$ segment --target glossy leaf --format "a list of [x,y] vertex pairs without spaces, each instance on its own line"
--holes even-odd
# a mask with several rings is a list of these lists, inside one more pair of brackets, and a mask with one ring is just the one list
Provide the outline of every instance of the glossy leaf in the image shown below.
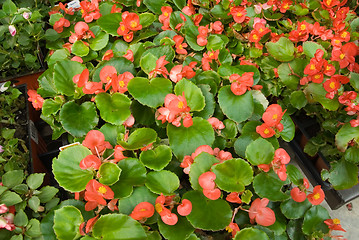
[[287,171],[287,175],[290,181],[296,185],[298,186],[303,184],[303,175],[299,169],[295,166],[290,164],[286,166]]
[[123,21],[122,20],[121,13],[111,13],[113,14],[104,15],[97,20],[97,24],[106,32],[112,35],[113,36],[119,36],[117,32],[117,30],[119,27],[119,22]]
[[291,197],[290,196],[282,192],[281,189],[286,182],[281,181],[276,174],[272,171],[268,173],[261,173],[255,176],[253,183],[253,186],[256,193],[262,198],[267,198],[272,201],[282,201],[287,199]]
[[303,53],[310,58],[314,58],[314,54],[316,53],[317,49],[319,49],[323,50],[324,54],[324,59],[327,55],[327,52],[323,46],[315,42],[311,41],[306,41],[304,42],[303,43]]
[[177,157],[179,159],[183,159],[183,156],[192,154],[199,146],[204,145],[211,145],[214,141],[214,132],[212,127],[207,120],[197,117],[193,118],[193,125],[187,128],[183,126],[176,127],[171,124],[167,124],[167,133],[169,140],[170,146],[173,152]]
[[42,185],[45,174],[46,173],[35,173],[30,175],[29,175],[26,180],[26,182],[30,189],[36,189]]
[[224,86],[219,90],[218,97],[218,101],[221,108],[223,112],[228,118],[237,122],[240,123],[250,118],[251,117],[254,110],[254,104],[252,95],[250,91],[249,91],[242,95],[236,96],[238,95],[233,94],[230,88],[230,86]]
[[297,58],[287,63],[283,63],[278,66],[278,73],[280,81],[286,85],[286,86],[292,90],[297,90],[298,85],[300,81],[300,77],[303,77],[304,72],[303,74],[305,68],[307,64],[307,60],[303,59],[297,59]]
[[124,214],[129,215],[138,204],[142,202],[148,202],[154,205],[155,205],[156,198],[159,196],[150,191],[147,187],[143,186],[140,187],[136,188],[135,188],[131,196],[119,200],[119,212]]
[[145,28],[149,26],[156,20],[156,16],[155,15],[148,12],[144,12],[146,13],[143,13],[139,15],[140,23],[142,26],[142,28]]
[[165,145],[161,145],[152,150],[148,150],[141,153],[140,158],[141,162],[147,167],[154,170],[158,171],[161,170],[168,165],[172,158],[172,153],[171,148]]
[[19,203],[23,201],[23,200],[19,195],[14,192],[9,191],[5,191],[0,197],[0,204],[5,204],[7,206],[11,206]]
[[123,147],[128,150],[134,150],[142,148],[156,141],[157,135],[156,131],[150,128],[139,128],[132,132],[125,143],[125,141],[119,141],[119,144]]
[[106,47],[109,41],[109,34],[108,34],[104,32],[100,31],[96,36],[95,38],[91,38],[90,41],[90,48],[95,51],[98,51]]
[[77,56],[82,57],[87,56],[89,52],[89,48],[83,41],[79,40],[78,40],[72,45],[71,52],[71,53]]
[[93,81],[96,82],[101,82],[100,75],[100,73],[103,67],[108,66],[112,66],[116,68],[117,74],[122,74],[125,72],[129,72],[133,74],[134,76],[136,73],[136,72],[134,68],[134,64],[130,61],[125,58],[121,58],[113,58],[108,61],[104,61],[98,65],[93,75]]
[[295,133],[295,126],[290,116],[286,113],[285,113],[282,118],[281,122],[283,125],[283,129],[280,133],[280,135],[284,141],[289,142],[292,140],[293,140]]
[[350,127],[352,126],[348,123],[347,123],[340,128],[335,137],[335,143],[338,149],[343,152],[347,149],[348,145],[349,142],[354,139],[356,141],[358,141],[359,139],[359,127]]
[[55,211],[54,220],[54,231],[57,237],[57,239],[62,240],[74,239],[80,236],[79,228],[80,224],[84,221],[81,212],[76,207],[70,206],[66,206],[62,208]]
[[275,150],[271,143],[264,139],[260,137],[253,142],[249,144],[247,148],[245,153],[248,160],[251,164],[255,165],[266,164],[270,164],[272,161],[274,157],[274,150]]
[[131,113],[129,109],[131,102],[131,101],[126,95],[119,93],[115,93],[111,95],[107,93],[99,93],[98,95],[97,93],[95,100],[97,108],[100,110],[100,116],[106,121],[112,124],[117,125],[121,125],[131,114]]
[[65,103],[60,111],[60,121],[64,129],[74,136],[76,137],[80,137],[84,136],[97,125],[99,119],[98,118],[96,110],[94,103],[90,102],[85,102],[79,105],[74,101],[69,102]]
[[253,179],[253,172],[252,168],[248,162],[238,158],[227,160],[222,163],[217,164],[212,167],[212,171],[216,174],[215,182],[218,186],[221,189],[228,192],[242,192],[245,190],[245,186],[249,185]]
[[307,199],[303,202],[297,202],[292,199],[289,199],[281,203],[280,207],[281,211],[285,216],[286,218],[291,219],[298,219],[303,217],[305,213],[312,205]]
[[198,191],[189,191],[184,194],[182,198],[187,199],[192,202],[192,211],[187,217],[190,223],[195,227],[203,230],[216,231],[221,230],[228,226],[231,220],[232,214],[231,208],[227,202],[221,199],[211,200],[204,196],[202,192]]
[[17,185],[22,183],[24,178],[24,172],[21,170],[11,170],[13,171],[9,171],[4,174],[3,174],[2,178],[2,182],[5,187],[11,188]]
[[343,159],[342,160],[333,162],[331,162],[331,166],[329,178],[329,182],[332,184],[334,189],[339,190],[348,189],[358,184],[358,168],[356,164],[348,162]]
[[325,208],[319,205],[314,205],[305,213],[304,218],[302,229],[305,234],[309,235],[317,231],[322,231],[323,233],[327,233],[329,229],[328,228],[326,224],[324,222],[325,220],[330,219],[330,216]]
[[161,7],[164,6],[165,2],[165,0],[154,1],[150,0],[144,0],[143,2],[147,7],[149,10],[157,14],[161,14],[162,13],[161,11]]
[[179,186],[179,180],[177,176],[177,175],[170,171],[164,170],[160,170],[162,171],[155,172],[151,172],[147,174],[146,185],[147,188],[153,192],[159,194],[163,193],[165,195],[173,195],[175,190],[177,190]]
[[99,180],[99,182],[105,185],[109,186],[117,182],[119,179],[121,173],[121,169],[115,164],[110,162],[108,162],[101,164],[101,165],[98,172]]
[[192,234],[195,229],[193,227],[186,218],[178,215],[178,222],[174,225],[169,225],[165,224],[162,220],[158,220],[158,225],[161,235],[167,239],[176,240],[181,240],[186,239]]
[[198,87],[192,82],[186,79],[183,79],[177,83],[174,90],[176,94],[177,95],[181,95],[184,93],[188,105],[191,109],[191,111],[200,111],[204,108],[205,104],[205,99],[202,93],[200,88]]
[[339,104],[338,100],[334,99],[329,99],[324,96],[328,93],[327,92],[323,87],[322,84],[312,83],[310,83],[305,89],[304,91],[306,94],[309,103],[310,102],[319,102],[324,108],[329,110],[331,111],[335,111],[338,109],[339,105]]
[[234,239],[237,240],[254,239],[269,240],[269,238],[266,233],[258,229],[254,228],[243,228],[245,229],[241,229],[236,235]]
[[211,89],[209,85],[205,84],[201,84],[197,86],[201,89],[202,93],[205,98],[205,107],[199,112],[194,112],[194,116],[203,117],[201,118],[207,119],[211,116],[213,115],[215,108],[215,101],[214,96],[210,91]]
[[302,229],[303,219],[298,219],[296,220],[290,220],[287,226],[287,233],[290,239],[293,240],[306,240],[306,238],[302,231]]
[[75,91],[75,85],[73,81],[73,77],[77,74],[79,74],[84,70],[84,66],[76,61],[65,60],[57,63],[54,67],[54,76],[53,74],[54,83],[58,93],[70,96],[74,95]]
[[93,172],[89,170],[84,170],[80,168],[79,164],[83,158],[91,154],[92,154],[90,150],[82,145],[77,145],[79,146],[74,146],[67,148],[60,153],[58,158],[54,159],[52,167],[53,167],[53,171],[55,178],[60,185],[62,187],[66,190],[72,192],[78,192],[84,190],[87,184],[93,177]]
[[285,37],[281,37],[276,43],[271,42],[267,42],[266,45],[266,47],[269,53],[277,60],[283,62],[287,62],[291,61],[294,57],[294,49],[295,51],[294,45],[289,39]]
[[133,97],[142,104],[150,107],[155,108],[164,104],[164,100],[166,96],[172,92],[172,84],[170,80],[163,78],[156,78],[149,80],[145,78],[140,77],[136,77],[131,79],[128,85],[128,90]]
[[146,236],[145,232],[140,223],[128,216],[123,214],[107,214],[101,216],[93,226],[93,236],[99,239],[108,240],[116,239],[121,240],[145,240]]

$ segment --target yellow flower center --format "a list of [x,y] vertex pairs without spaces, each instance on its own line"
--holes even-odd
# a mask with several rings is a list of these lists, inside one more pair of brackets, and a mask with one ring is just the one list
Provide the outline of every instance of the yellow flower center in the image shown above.
[[124,87],[125,85],[124,81],[119,81],[119,85],[120,87]]
[[162,207],[160,203],[156,203],[155,206],[156,211],[159,213],[163,212],[162,211]]
[[237,17],[239,17],[243,16],[242,13],[238,12],[240,13],[237,13]]
[[141,211],[139,212],[144,212],[148,210],[144,208],[143,208],[139,210]]
[[318,74],[317,73],[314,77],[315,79],[319,79],[321,76]]
[[178,49],[179,47],[179,49],[183,49],[182,43],[181,45],[179,45]]
[[338,40],[333,41],[336,43],[334,44],[339,44],[341,42]]
[[264,132],[264,134],[269,134],[270,131],[267,129],[265,129]]
[[342,54],[340,54],[339,58],[342,59],[344,59],[345,55],[343,52]]
[[305,30],[306,29],[306,25],[305,24],[301,24],[300,28],[301,30]]
[[328,0],[326,1],[328,6],[329,5],[330,5],[332,1],[333,0]]
[[311,64],[310,69],[311,70],[315,70],[316,68],[314,64]]
[[330,65],[329,67],[328,65],[326,68],[327,71],[331,69]]
[[211,53],[210,52],[209,57],[211,57],[215,54]]
[[286,3],[283,7],[284,9],[288,9],[289,7],[288,3]]
[[125,26],[123,25],[120,26],[121,31],[125,31]]
[[312,197],[316,200],[318,200],[320,198],[320,194],[318,193],[317,193]]
[[178,104],[178,108],[182,109],[184,105],[184,104],[181,100]]
[[261,28],[260,27],[259,32],[263,32],[263,28]]
[[258,37],[255,33],[253,36],[254,41],[255,40],[259,39],[258,38]]
[[169,16],[168,12],[164,12],[164,16],[167,17]]
[[333,218],[333,223],[336,224],[340,224],[340,220],[336,218],[334,220]]
[[105,194],[107,191],[105,187],[103,186],[99,187],[99,189],[97,191],[102,194]]
[[109,77],[108,75],[106,78],[107,81],[110,81],[111,79],[110,75]]
[[224,229],[228,232],[230,233],[234,230],[228,226]]
[[137,27],[137,22],[135,21],[131,21],[130,26],[133,28]]
[[277,113],[276,115],[275,113],[272,117],[272,119],[277,119],[278,117]]
[[348,33],[347,32],[343,32],[341,35],[342,38],[345,38],[346,37]]
[[335,83],[333,82],[331,82],[330,85],[329,85],[331,89],[334,89],[335,87]]

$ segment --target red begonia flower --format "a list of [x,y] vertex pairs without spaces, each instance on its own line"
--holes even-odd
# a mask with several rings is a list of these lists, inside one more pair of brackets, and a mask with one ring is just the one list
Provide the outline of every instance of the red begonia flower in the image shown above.
[[314,186],[313,193],[307,195],[308,200],[314,205],[318,205],[322,203],[325,197],[325,194],[323,190],[322,190],[320,185]]
[[268,126],[273,127],[280,123],[284,114],[280,105],[276,104],[271,104],[266,110],[263,114],[262,118],[263,120]]
[[340,224],[340,220],[336,218],[332,219],[328,219],[323,222],[328,226],[329,229],[334,230],[346,232],[347,231],[343,229]]
[[211,200],[218,200],[216,199],[220,198],[221,194],[221,191],[217,188],[213,189],[203,189],[203,194],[208,198]]
[[38,94],[36,90],[29,89],[27,93],[28,97],[28,101],[32,102],[32,106],[37,110],[40,110],[42,108],[44,101],[44,99]]
[[100,159],[97,156],[93,155],[89,155],[82,159],[80,163],[80,168],[83,169],[87,169],[92,168],[98,170],[102,163]]
[[192,155],[191,154],[192,159],[195,159],[200,153],[205,152],[209,153],[209,154],[213,155],[214,153],[213,149],[208,145],[202,145],[198,147]]
[[138,204],[137,204],[133,211],[132,212],[129,216],[133,218],[135,220],[144,220],[144,219],[152,217],[154,213],[155,209],[153,205],[151,203],[147,202],[142,202]]
[[218,119],[214,117],[212,117],[208,119],[208,122],[213,126],[211,127],[217,130],[220,130],[225,128],[224,124],[223,123],[223,122]]
[[180,167],[184,168],[183,171],[184,173],[189,174],[190,170],[190,168],[193,162],[194,162],[191,156],[185,156],[183,160],[180,165]]
[[99,7],[98,0],[91,0],[91,2],[89,2],[86,0],[82,1],[80,3],[81,8],[82,16],[87,23],[91,22],[94,20],[96,20],[102,16],[100,12]]
[[264,123],[263,124],[256,127],[256,132],[261,135],[261,137],[265,138],[269,138],[275,135],[275,130],[268,125],[269,124]]
[[107,50],[103,56],[102,59],[102,61],[106,60],[107,61],[111,59],[112,57],[113,59],[114,53],[113,55],[113,50],[109,49],[111,50]]
[[69,20],[68,20],[63,17],[61,18],[57,21],[55,23],[53,27],[56,32],[58,33],[62,33],[63,31],[63,27],[69,27],[70,25],[70,24]]
[[192,205],[191,201],[190,201],[187,199],[183,199],[182,202],[182,204],[178,205],[177,210],[178,214],[180,214],[182,216],[186,216],[190,214],[192,210]]
[[306,200],[306,193],[301,191],[298,187],[296,187],[291,190],[290,194],[293,200],[297,202],[302,202]]
[[239,7],[233,7],[230,9],[230,13],[227,15],[232,15],[233,19],[236,23],[243,23],[245,21],[247,12],[245,8],[241,6],[237,6]]
[[82,87],[88,82],[89,76],[89,71],[86,67],[81,73],[82,74],[76,74],[73,78],[73,82],[77,84],[78,87]]
[[216,177],[215,173],[211,172],[206,172],[202,174],[201,174],[198,179],[199,185],[204,189],[213,189],[215,188],[215,184],[214,181],[216,178]]
[[132,62],[134,61],[134,55],[133,51],[129,49],[129,51],[128,49],[125,55],[122,56]]
[[230,233],[232,234],[232,238],[234,238],[238,231],[240,231],[239,226],[235,223],[231,222],[225,229]]
[[83,140],[82,145],[90,149],[94,155],[95,154],[100,153],[100,154],[107,148],[112,148],[112,147],[109,142],[105,141],[105,137],[103,133],[97,130],[92,130],[87,133],[87,134],[84,141]]
[[240,193],[237,192],[233,192],[229,194],[228,194],[226,198],[226,199],[228,202],[241,204],[242,203],[241,199],[238,194]]
[[129,13],[124,16],[122,20],[127,28],[132,31],[137,31],[142,29],[142,26],[139,21],[139,16],[135,13]]
[[269,201],[266,197],[262,199],[258,198],[253,201],[249,210],[249,217],[252,223],[256,222],[260,225],[265,226],[269,226],[275,223],[276,219],[275,214],[271,208],[265,207],[268,205]]
[[89,181],[89,182],[86,186],[85,197],[84,197],[86,201],[88,201],[85,206],[85,210],[88,211],[92,210],[98,206],[98,205],[102,205],[106,206],[108,204],[107,203],[105,199],[113,199],[114,195],[114,193],[111,188],[105,185],[104,185],[93,179]]

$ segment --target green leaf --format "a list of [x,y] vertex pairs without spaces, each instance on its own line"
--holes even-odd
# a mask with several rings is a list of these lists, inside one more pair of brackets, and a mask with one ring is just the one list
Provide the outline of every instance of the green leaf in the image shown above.
[[119,144],[123,147],[128,150],[134,150],[142,148],[156,141],[157,135],[156,131],[150,128],[140,128],[131,133],[126,142],[124,141],[119,141]]
[[41,186],[42,185],[45,174],[46,173],[34,173],[27,177],[27,178],[26,182],[30,189],[34,190]]
[[295,91],[291,93],[290,98],[290,102],[295,108],[300,109],[307,105],[307,100],[303,91]]
[[131,110],[132,114],[136,121],[138,123],[149,126],[155,123],[155,109],[149,107],[142,104],[135,100],[133,100],[131,104]]
[[[254,105],[253,98],[251,92],[252,91],[247,91],[245,94],[238,96],[232,93],[230,86],[224,86],[219,90],[218,97],[218,101],[221,108],[224,114],[230,119],[235,121],[239,123],[244,121],[250,118],[251,117],[254,110]],[[242,109],[239,112],[238,109]]]
[[142,163],[137,159],[132,158],[128,158],[121,160],[118,164],[118,165],[122,171],[118,182],[111,186],[111,188],[114,192],[115,194],[115,198],[120,198],[127,197],[132,193],[134,184],[135,185],[141,185],[145,182],[146,178],[146,169]]
[[346,150],[344,155],[344,159],[349,162],[358,165],[359,161],[359,148],[352,147]]
[[8,15],[11,15],[17,12],[17,8],[15,4],[16,3],[14,3],[10,0],[5,0],[7,1],[3,2],[2,10]]
[[24,178],[24,172],[21,170],[15,170],[7,172],[2,176],[2,182],[5,187],[11,188],[22,183]]
[[225,191],[230,192],[242,192],[245,190],[245,186],[249,185],[253,179],[253,171],[251,166],[247,162],[242,159],[238,158],[227,160],[222,163],[214,165],[212,168],[212,170],[216,175],[215,183],[217,184],[219,188]]
[[[185,38],[189,46],[195,51],[200,51],[204,49],[204,46],[201,46],[197,44],[197,37],[199,34],[198,29],[193,23],[191,20],[187,20],[185,26],[184,25],[185,33]],[[175,15],[173,12],[171,15],[171,20]],[[182,20],[179,21],[183,22]]]
[[173,152],[177,157],[180,161],[185,155],[189,155],[193,153],[199,146],[204,145],[211,145],[214,141],[214,132],[212,127],[207,120],[197,117],[193,118],[193,125],[187,128],[183,126],[176,127],[171,124],[167,124],[167,133],[169,140],[170,146]]
[[107,46],[109,39],[109,34],[106,33],[101,31],[101,32],[97,33],[95,38],[91,38],[89,42],[90,42],[90,48],[95,51],[97,51],[101,50]]
[[[117,125],[113,125],[109,123],[105,123],[99,130],[105,135],[105,140],[109,142],[110,144],[114,146],[117,145],[117,136],[120,134],[125,134],[125,129],[123,125],[119,126]],[[136,120],[138,119],[136,118],[135,118]]]
[[[350,84],[354,89],[358,91],[359,89],[359,74],[354,72],[351,72],[350,75]],[[359,21],[359,18],[358,19]]]
[[9,191],[5,191],[0,197],[0,204],[5,204],[7,206],[11,206],[19,203],[22,202],[22,198],[17,194],[13,192]]
[[215,101],[214,96],[210,91],[211,89],[209,85],[205,84],[201,84],[197,86],[201,89],[203,95],[205,98],[205,105],[204,109],[199,112],[195,112],[194,115],[194,116],[201,117],[205,119],[207,119],[211,116],[213,115],[215,108]]
[[277,60],[283,62],[288,62],[294,59],[294,49],[295,51],[294,45],[289,39],[285,37],[281,37],[276,43],[271,42],[267,42],[266,45],[266,47],[269,53]]
[[35,212],[37,212],[40,205],[40,199],[36,196],[32,196],[28,201],[28,206]]
[[356,164],[348,162],[343,159],[339,161],[337,161],[331,162],[331,166],[329,178],[329,182],[333,185],[334,189],[339,190],[348,189],[358,184],[358,168]]
[[158,225],[161,235],[167,239],[176,240],[180,240],[187,239],[193,232],[195,230],[185,217],[179,216],[178,217],[178,222],[174,225],[168,225],[164,223],[160,220],[158,220]]
[[78,40],[72,45],[71,52],[71,53],[77,56],[82,57],[87,56],[89,52],[89,48],[83,41],[79,40]]
[[145,28],[149,26],[156,20],[156,16],[153,14],[146,12],[144,13],[143,13],[139,15],[140,23],[142,26],[142,28]]
[[226,43],[223,40],[220,35],[214,34],[212,34],[207,38],[208,42],[206,46],[207,50],[209,51],[213,50],[212,51],[219,49],[221,49],[225,48]]
[[354,139],[357,143],[359,140],[359,127],[351,127],[350,123],[346,123],[348,124],[343,125],[337,133],[335,137],[335,143],[338,149],[343,152],[347,149],[348,145],[349,142]]
[[268,173],[261,173],[254,177],[253,186],[256,193],[262,198],[267,198],[271,201],[282,201],[287,199],[291,197],[282,192],[281,189],[286,182],[281,181],[276,174],[272,171]]
[[177,190],[179,186],[179,180],[177,176],[177,175],[170,171],[164,170],[160,170],[162,171],[155,172],[151,172],[147,174],[146,187],[153,192],[159,194],[163,193],[165,196],[173,195],[175,190]]
[[80,235],[79,229],[80,225],[84,220],[80,211],[76,207],[70,206],[66,206],[55,211],[54,220],[54,224],[53,228],[55,233],[57,237],[57,239],[62,240],[75,239],[79,237]]
[[155,0],[157,1],[151,0],[145,0],[143,1],[144,5],[146,5],[148,9],[154,13],[159,14],[159,16],[162,12],[161,11],[161,7],[165,5],[165,0]]
[[287,233],[291,240],[306,240],[305,234],[302,231],[302,227],[303,221],[302,219],[298,219],[296,220],[290,220],[287,226]]
[[150,80],[140,77],[136,77],[131,79],[127,87],[130,94],[138,101],[142,104],[153,108],[157,108],[159,106],[163,105],[165,97],[172,92],[172,84],[170,80],[163,78],[154,78]]
[[16,212],[16,214],[14,218],[14,224],[17,226],[25,227],[28,223],[28,218],[24,211],[21,208],[20,210]]
[[253,239],[254,240],[269,240],[269,238],[265,232],[258,229],[252,228],[243,228],[245,229],[241,229],[236,235],[234,239],[237,240]]
[[225,119],[223,122],[225,126],[225,128],[221,130],[221,132],[224,136],[225,138],[230,139],[234,139],[236,137],[238,130],[237,131],[237,126],[235,122],[229,119]]
[[311,41],[304,41],[302,47],[303,45],[303,53],[310,58],[314,58],[314,54],[316,53],[317,49],[320,49],[324,51],[324,58],[327,56],[327,52],[323,46],[315,42]]
[[[59,50],[55,50],[53,54],[48,58],[47,63],[50,67],[51,66],[56,63],[67,59],[70,55],[70,53],[68,49],[57,49]],[[53,75],[53,71],[52,69],[52,73]]]
[[198,87],[192,82],[186,79],[183,79],[177,83],[174,90],[176,94],[177,95],[181,95],[184,93],[188,105],[191,109],[191,111],[201,111],[205,106],[205,100],[204,96],[203,96],[200,88]]
[[216,231],[221,230],[228,226],[231,220],[232,214],[231,208],[227,202],[221,199],[211,200],[205,197],[202,192],[198,191],[190,191],[183,194],[183,199],[188,199],[192,204],[192,211],[187,217],[190,223],[195,227],[203,230]]
[[171,63],[173,60],[175,55],[175,51],[173,50],[172,46],[168,45],[162,45],[160,46],[156,46],[145,51],[142,55],[142,57],[144,57],[148,54],[151,54],[157,58],[156,60],[163,56],[167,56],[165,58],[165,60]]
[[98,118],[95,105],[93,102],[85,102],[79,105],[73,101],[65,103],[60,111],[60,121],[63,126],[63,128],[71,134],[76,137],[80,137],[84,136],[97,125],[99,119]]
[[38,220],[33,218],[33,219],[30,220],[26,227],[26,230],[25,235],[29,237],[30,237],[30,239],[36,238],[41,236],[40,223]]
[[50,186],[46,186],[40,189],[40,193],[37,195],[39,198],[41,203],[46,203],[50,201],[56,194],[59,190],[57,188]]
[[283,63],[278,66],[278,72],[279,78],[286,86],[292,90],[297,90],[300,79],[303,75],[304,70],[307,64],[307,60],[297,58],[287,63]]
[[338,100],[334,99],[329,99],[324,96],[327,94],[327,93],[322,84],[312,83],[310,83],[304,90],[305,93],[309,102],[314,101],[319,102],[324,108],[329,110],[331,111],[335,111],[338,109],[339,105],[339,104]]
[[195,158],[193,164],[191,165],[190,174],[189,172],[190,181],[191,185],[194,190],[200,190],[202,189],[199,184],[198,181],[199,176],[204,173],[210,170],[213,164],[218,163],[220,161],[213,156],[208,153],[204,152],[203,152],[196,157]]
[[325,208],[319,205],[314,205],[305,213],[304,218],[302,229],[305,234],[309,235],[317,231],[322,231],[323,233],[327,233],[329,229],[328,228],[326,224],[324,222],[325,220],[330,219],[330,216]]
[[99,180],[99,182],[105,185],[110,186],[118,181],[121,173],[121,169],[115,164],[110,162],[108,162],[101,164],[101,165],[98,172]]
[[97,93],[95,100],[97,108],[100,110],[100,116],[106,121],[112,124],[117,125],[121,125],[131,114],[129,108],[131,104],[131,100],[125,95],[121,93],[115,93],[111,95],[107,93],[99,93],[98,95]]
[[112,35],[113,36],[119,36],[117,32],[118,27],[119,29],[119,24],[122,20],[121,13],[111,13],[113,14],[104,15],[97,20],[97,24],[106,32]]
[[154,170],[158,171],[161,170],[168,165],[172,158],[172,152],[169,146],[164,145],[160,145],[153,150],[149,150],[141,152],[140,158],[141,162],[147,167]]
[[118,209],[119,207],[119,212],[124,214],[129,215],[138,204],[142,202],[148,202],[154,205],[155,205],[156,197],[157,199],[158,195],[153,193],[146,188],[145,186],[140,186],[142,187],[135,188],[132,195],[126,198],[120,199],[119,202]]
[[136,221],[130,217],[126,215],[120,214],[107,214],[101,216],[93,226],[93,236],[99,239],[108,240],[114,240],[112,239],[121,240],[145,240],[146,236],[145,232],[140,223]]
[[220,66],[218,70],[218,74],[223,77],[228,77],[232,75],[232,74],[236,74],[243,75],[243,73],[248,72],[252,72],[254,73],[253,78],[254,85],[258,83],[260,79],[260,73],[258,69],[254,66],[248,65],[241,65],[233,66],[226,64],[224,64]]
[[211,70],[209,71],[205,71],[195,75],[196,84],[199,86],[204,85],[206,84],[210,86],[210,91],[213,95],[217,95],[218,85],[221,81],[219,74]]
[[47,70],[42,74],[39,76],[38,81],[39,85],[38,92],[42,97],[52,97],[56,95],[57,95],[57,90],[55,86],[53,77],[54,73],[54,69],[53,66],[49,66]]
[[269,164],[271,163],[274,157],[274,150],[275,150],[271,143],[264,139],[260,137],[257,139],[248,145],[248,146],[245,153],[246,157],[248,160],[252,165]]
[[305,213],[312,205],[307,199],[305,201],[301,202],[297,202],[292,199],[289,199],[281,203],[280,207],[281,211],[285,216],[286,218],[291,219],[298,219],[303,217]]
[[73,78],[76,74],[80,74],[85,68],[83,65],[75,61],[65,60],[64,60],[57,63],[56,64],[54,68],[54,73],[53,77],[54,79],[54,83],[58,93],[70,96],[74,95],[75,91],[75,83],[73,82]]
[[51,116],[49,115],[56,114],[61,108],[61,103],[56,101],[52,99],[46,99],[43,104],[42,109],[42,114],[45,116]]
[[286,113],[285,113],[282,118],[281,122],[283,125],[283,129],[280,133],[281,136],[284,141],[289,142],[294,138],[295,132],[295,126],[290,116]]
[[156,65],[156,61],[159,59],[151,53],[149,53],[147,54],[142,56],[140,60],[140,64],[141,68],[145,73],[149,75],[150,72],[155,69]]
[[301,172],[296,166],[292,165],[287,165],[286,167],[287,171],[287,175],[290,181],[296,185],[298,186],[303,184],[303,176]]
[[82,159],[91,154],[91,151],[87,148],[81,145],[76,145],[78,146],[73,146],[66,149],[60,152],[58,158],[54,159],[52,167],[53,167],[53,171],[55,178],[60,185],[62,187],[66,190],[72,192],[78,192],[84,190],[87,184],[93,177],[93,172],[89,170],[85,170],[81,169],[79,165]]

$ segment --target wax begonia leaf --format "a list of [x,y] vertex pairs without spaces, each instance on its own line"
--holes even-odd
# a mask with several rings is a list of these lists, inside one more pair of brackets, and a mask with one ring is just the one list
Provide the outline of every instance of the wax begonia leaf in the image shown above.
[[180,183],[178,178],[177,175],[170,171],[164,170],[160,170],[162,171],[156,171],[148,173],[147,176],[146,183],[145,183],[147,188],[153,192],[159,194],[169,195],[173,195],[174,191],[178,189]]
[[183,79],[177,83],[174,90],[176,95],[181,95],[184,93],[185,97],[187,101],[187,105],[191,108],[191,111],[201,111],[205,106],[205,99],[201,91],[201,89],[192,82],[186,79]]
[[172,158],[172,152],[169,146],[164,145],[160,145],[154,149],[145,151],[140,154],[140,159],[143,164],[147,167],[154,170],[158,171],[161,170],[168,165]]

